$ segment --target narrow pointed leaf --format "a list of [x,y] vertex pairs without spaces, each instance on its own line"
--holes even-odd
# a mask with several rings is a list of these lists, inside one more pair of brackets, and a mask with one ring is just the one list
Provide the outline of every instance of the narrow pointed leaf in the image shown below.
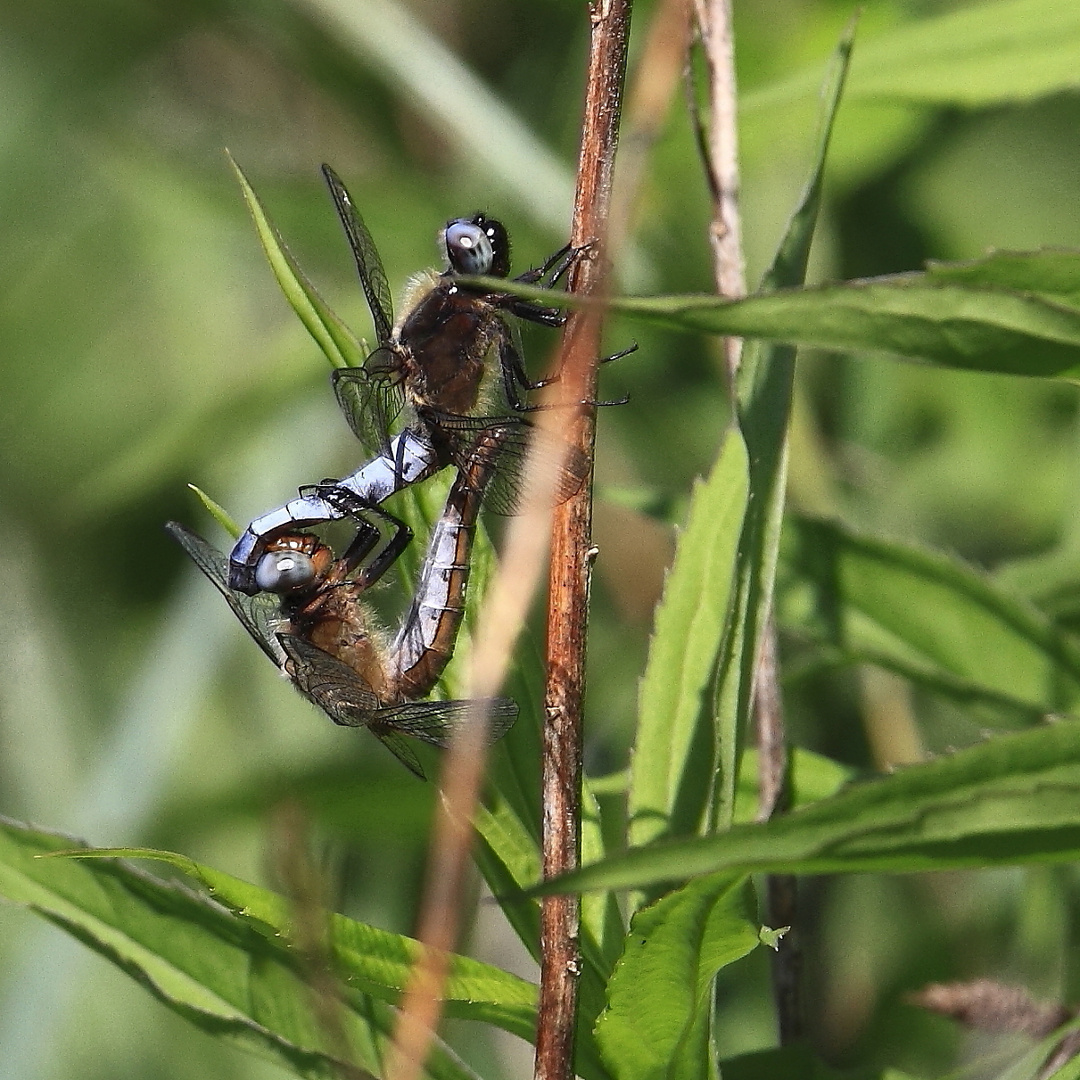
[[[814,347],[892,355],[964,370],[1074,379],[1080,376],[1080,250],[1046,249],[1032,252],[998,252],[976,262],[929,264],[924,272],[865,279],[757,294],[735,302],[695,295],[614,298],[608,306],[632,317],[686,331],[736,335]],[[570,303],[557,293],[549,302]]]
[[[655,627],[639,695],[639,716],[629,792],[629,840],[632,845],[644,844],[664,835],[681,835],[696,831],[704,818],[710,779],[708,738],[701,753],[701,721],[706,712],[705,699],[731,608],[734,564],[748,499],[748,466],[746,449],[739,431],[733,427],[726,432],[717,460],[709,477],[694,488],[686,529],[681,533],[675,557],[655,619]],[[697,789],[697,797],[687,797],[688,785]]]
[[[327,911],[328,946],[332,951],[340,974],[350,987],[392,1003],[398,1002],[420,953],[419,942]],[[537,993],[535,985],[492,966],[461,956],[453,956],[444,990],[447,1015],[489,1022],[530,1041],[533,1034]],[[151,849],[95,849],[74,853],[78,858],[143,858],[167,862],[198,880],[217,899],[272,942],[287,943],[292,935],[292,907],[286,898],[179,855]]]
[[[1075,62],[1080,45],[1080,8],[1070,0],[993,0],[895,27],[861,43],[852,66],[848,95],[852,99],[904,101],[974,107],[1028,100],[1080,86],[1080,69]],[[740,105],[746,110],[785,104],[811,94],[819,81],[818,70],[807,70],[779,84],[752,91]]]
[[863,350],[922,360],[954,368],[1045,377],[1075,377],[1080,371],[1080,311],[1053,297],[1001,288],[946,281],[925,273],[848,282],[757,296],[726,303],[713,297],[658,297],[612,301],[611,308],[675,328],[774,340],[836,350]]
[[194,484],[188,484],[188,488],[196,495],[205,508],[211,515],[234,540],[240,537],[241,529],[224,508]]
[[794,548],[793,567],[816,587],[815,607],[826,612],[837,647],[894,655],[898,664],[922,665],[930,676],[938,668],[943,680],[958,679],[957,691],[966,685],[1031,710],[1062,711],[1075,707],[1080,696],[1080,650],[1038,609],[962,560],[908,543],[901,543],[862,534],[840,523],[795,516],[787,522]]
[[1080,722],[1066,721],[1046,727],[1003,736],[929,763],[912,766],[886,777],[857,784],[832,797],[762,825],[737,825],[727,833],[692,840],[668,842],[630,851],[536,888],[535,892],[603,888],[637,888],[721,871],[799,874],[875,872],[899,873],[984,866],[1073,861],[1080,858]]
[[[750,500],[738,547],[732,618],[720,658],[716,692],[716,768],[720,779],[714,795],[713,822],[724,829],[733,823],[742,743],[749,724],[754,678],[771,609],[786,487],[788,421],[790,414],[795,366],[794,348],[753,342],[744,349],[739,379],[739,420],[749,458]],[[808,184],[762,284],[763,293],[804,280],[820,206],[826,156],[850,58],[855,25],[851,25],[837,48],[824,89],[820,135]]]
[[239,180],[244,198],[254,221],[258,236],[276,279],[290,305],[297,314],[333,367],[360,366],[366,357],[360,343],[344,323],[326,304],[296,262],[269,218],[239,165],[230,156],[229,160]]
[[[78,841],[0,818],[0,896],[36,911],[124,970],[172,1010],[212,1036],[227,1039],[274,1060],[297,1077],[337,1080],[345,1064],[356,1064],[369,1073],[379,1073],[382,1052],[392,1032],[395,1014],[388,1004],[356,992],[337,1011],[336,1031],[325,1023],[325,1008],[304,976],[305,963],[254,917],[242,917],[188,887],[163,881],[115,859],[57,858],[54,853],[71,850]],[[474,1076],[440,1044],[423,1070],[433,1080],[468,1080]],[[245,896],[265,915],[269,911],[259,890],[245,886]]]

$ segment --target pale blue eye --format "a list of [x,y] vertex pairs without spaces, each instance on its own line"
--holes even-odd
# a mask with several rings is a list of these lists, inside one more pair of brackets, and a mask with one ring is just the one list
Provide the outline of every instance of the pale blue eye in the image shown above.
[[315,567],[310,557],[300,552],[285,551],[268,553],[261,558],[256,566],[255,577],[256,584],[261,591],[280,594],[290,592],[310,585],[315,577]]
[[482,275],[490,273],[494,258],[491,240],[481,227],[467,220],[450,222],[446,228],[444,236],[447,257],[452,269],[461,274]]

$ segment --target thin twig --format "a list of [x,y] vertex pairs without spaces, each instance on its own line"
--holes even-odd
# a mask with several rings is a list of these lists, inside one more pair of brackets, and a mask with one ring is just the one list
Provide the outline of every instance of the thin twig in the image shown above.
[[[542,871],[546,879],[574,868],[579,862],[582,730],[589,579],[594,553],[591,542],[591,484],[554,510],[547,632],[547,677],[542,769],[543,827]],[[603,246],[609,214],[632,0],[598,0],[590,6],[591,34],[583,128],[571,243],[594,242],[594,258],[580,262],[570,288],[584,292],[596,292],[604,277]],[[580,901],[574,895],[544,897],[541,912],[541,978],[535,1065],[535,1080],[572,1080],[579,968]],[[560,392],[565,403],[595,400],[601,324],[597,311],[571,313],[564,332]],[[596,417],[592,408],[577,408],[568,428],[568,442],[592,461]]]
[[[734,41],[731,0],[695,0],[695,11],[708,69],[710,114],[706,143],[707,166],[714,204],[710,233],[714,256],[714,275],[718,294],[731,299],[743,296],[746,289],[739,206],[739,186]],[[762,629],[761,652],[755,669],[753,698],[759,753],[760,821],[786,809],[788,755],[779,680],[775,621],[769,616]],[[798,991],[801,962],[797,937],[792,931],[782,940],[773,961],[773,985],[781,1044],[786,1044],[800,1036],[801,1020]],[[796,881],[778,877],[767,881],[767,918],[773,927],[796,925]],[[733,389],[740,360],[741,342],[733,337],[724,339],[726,373]]]
[[[485,757],[486,716],[477,715],[454,740],[443,761],[441,799],[436,811],[417,935],[424,946],[403,996],[397,1028],[384,1072],[391,1080],[417,1080],[440,1016],[449,955],[459,935],[463,889],[472,839],[471,823],[481,784]],[[482,610],[471,659],[468,696],[481,701],[494,696],[503,682],[515,644],[540,580],[549,537],[557,467],[541,453],[525,465],[522,505],[506,529],[503,556]],[[572,242],[579,245],[600,237],[608,206],[626,36],[623,29],[616,76],[594,74],[590,65],[590,93],[582,160],[603,162],[599,170],[580,170]],[[571,318],[563,343],[561,366],[567,370],[557,390],[570,401],[591,400],[593,392],[581,393],[582,371],[598,356],[599,324],[594,315],[587,320]],[[568,442],[577,411],[567,408],[540,412],[537,426],[556,429],[558,441],[545,440],[545,447]],[[616,92],[596,95],[608,120],[606,139],[585,140],[601,119],[601,109],[594,107],[593,87],[613,84]],[[591,286],[596,262],[583,259],[585,274],[570,283],[574,289]],[[628,23],[628,14],[616,16],[605,6],[600,19]],[[628,12],[630,0],[616,0],[610,7]],[[566,1071],[544,1075],[572,1077],[572,1066]],[[546,1031],[542,1004],[539,1036]],[[588,419],[588,443],[591,452],[591,423]],[[594,10],[594,38],[597,32],[597,14]]]
[[[710,231],[714,257],[714,276],[718,294],[727,298],[739,298],[745,294],[745,275],[741,231],[736,113],[736,88],[731,0],[696,0],[697,18],[708,66],[710,115],[707,162],[712,189],[716,194]],[[741,342],[738,338],[724,338],[726,367],[732,384],[739,365]]]

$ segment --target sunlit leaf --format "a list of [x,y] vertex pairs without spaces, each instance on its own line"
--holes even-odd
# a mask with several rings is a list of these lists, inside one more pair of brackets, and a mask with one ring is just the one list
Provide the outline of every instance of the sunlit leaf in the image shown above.
[[[610,307],[632,317],[676,329],[781,341],[796,345],[887,354],[967,370],[1045,377],[1076,378],[1080,369],[1080,251],[1049,249],[1031,252],[1001,252],[971,263],[930,263],[924,272],[874,278],[758,294],[736,301],[693,295],[614,298]],[[550,302],[574,303],[555,297]]]
[[[969,370],[1049,377],[1071,377],[1080,373],[1080,311],[1056,297],[947,279],[942,266],[926,273],[851,282],[756,296],[726,304],[712,297],[658,297],[612,301],[613,309],[681,329],[765,338],[830,349],[874,351]],[[1080,268],[1080,252],[1074,262]]]
[[[77,841],[0,818],[0,895],[40,913],[139,981],[164,1004],[209,1035],[234,1041],[273,1060],[296,1076],[336,1080],[346,1063],[354,1063],[371,1073],[379,1073],[382,1052],[392,1031],[395,1016],[390,1006],[364,993],[334,1009],[335,1023],[326,1023],[326,1008],[304,975],[304,961],[271,929],[274,918],[281,915],[280,898],[222,875],[214,875],[222,898],[229,889],[245,907],[242,916],[182,885],[162,881],[116,859],[39,858],[50,853],[73,850]],[[442,1047],[435,1048],[424,1074],[449,1080],[471,1080],[472,1075]],[[505,1016],[527,1016],[529,985],[502,973],[496,976],[509,994],[511,985],[521,983]],[[171,860],[199,876],[208,871],[181,857]],[[378,957],[366,956],[369,969]],[[378,976],[368,985],[381,985]]]
[[762,825],[736,825],[731,831],[710,837],[662,843],[630,851],[560,878],[559,889],[578,891],[595,888],[637,888],[721,871],[799,874],[874,872],[899,873],[981,866],[1072,861],[1080,857],[1080,722],[1068,721],[1001,737],[934,761],[909,767],[889,776],[853,785],[839,794]]
[[622,1080],[659,1080],[676,1075],[684,1080],[707,1080],[710,1076],[710,1019],[713,1007],[711,980],[720,969],[752,951],[759,943],[752,892],[743,876],[713,875],[689,884],[634,914],[624,953],[609,984],[609,1006],[597,1024],[596,1037],[611,1072]]
[[[749,459],[750,499],[737,551],[734,607],[719,663],[716,693],[716,763],[720,779],[714,794],[713,822],[724,829],[733,823],[742,744],[749,725],[755,677],[772,605],[777,558],[786,491],[788,429],[795,371],[795,349],[757,342],[745,346],[739,376],[739,422]],[[850,60],[854,28],[851,24],[835,52],[824,88],[820,132],[809,180],[761,286],[763,293],[804,281],[821,202],[825,162]]]
[[194,484],[188,484],[189,489],[193,492],[211,515],[234,540],[240,537],[241,530],[235,521],[222,506]]
[[[710,476],[695,487],[685,530],[680,534],[675,559],[666,581],[663,598],[657,610],[646,669],[639,692],[639,716],[629,792],[629,841],[636,846],[666,835],[681,835],[697,831],[703,823],[711,776],[711,738],[701,728],[707,690],[713,675],[732,600],[733,569],[748,496],[748,465],[745,445],[737,429],[729,428]],[[696,798],[688,797],[689,786],[697,791]]]

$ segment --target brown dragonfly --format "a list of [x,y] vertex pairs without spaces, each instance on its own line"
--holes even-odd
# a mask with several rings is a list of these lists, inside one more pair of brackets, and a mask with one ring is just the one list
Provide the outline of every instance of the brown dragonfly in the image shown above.
[[[306,698],[316,704],[338,725],[369,728],[416,776],[425,777],[418,758],[402,735],[445,748],[452,734],[480,704],[469,700],[425,702],[452,656],[464,614],[471,551],[480,505],[500,452],[500,429],[492,428],[480,434],[464,467],[459,469],[441,515],[432,530],[413,600],[389,644],[364,602],[364,593],[383,575],[401,551],[390,541],[366,565],[362,565],[381,540],[380,530],[361,519],[357,536],[340,559],[313,534],[296,531],[275,536],[257,566],[261,592],[253,596],[229,587],[226,557],[196,534],[174,521],[166,527],[220,592],[249,634]],[[505,734],[517,718],[518,707],[511,699],[501,698],[482,703],[490,717],[490,736],[493,741]]]

